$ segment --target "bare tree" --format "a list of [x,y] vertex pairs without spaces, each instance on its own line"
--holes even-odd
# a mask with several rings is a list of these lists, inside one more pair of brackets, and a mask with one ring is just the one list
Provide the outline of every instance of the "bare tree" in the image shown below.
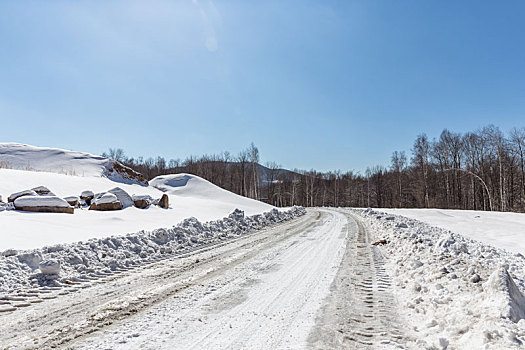
[[255,146],[253,142],[252,142],[248,150],[249,158],[250,158],[252,175],[253,185],[253,193],[252,191],[253,198],[257,198],[259,197],[259,193],[258,189],[259,185],[258,168],[259,162],[259,151],[257,147]]
[[430,145],[426,134],[422,134],[417,137],[412,150],[412,163],[416,170],[420,175],[421,188],[422,196],[422,202],[424,203],[424,207],[429,208],[429,186],[430,150]]
[[525,128],[512,128],[510,135],[510,141],[512,152],[518,157],[519,161],[519,166],[520,172],[519,176],[520,180],[519,201],[519,207],[523,210],[525,203]]

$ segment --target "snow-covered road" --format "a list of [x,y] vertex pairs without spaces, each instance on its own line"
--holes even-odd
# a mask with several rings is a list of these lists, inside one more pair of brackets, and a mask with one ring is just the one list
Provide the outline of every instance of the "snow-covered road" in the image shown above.
[[345,232],[343,228],[346,223],[345,217],[336,213],[323,211],[310,218],[309,225],[290,230],[281,228],[271,233],[274,237],[263,244],[249,245],[235,252],[236,257],[229,259],[219,273],[209,275],[199,283],[127,321],[75,344],[75,348],[90,349],[110,348],[115,349],[222,349],[305,348],[308,335],[315,322],[316,314],[328,292],[344,251]]
[[307,215],[274,227],[182,257],[166,260],[110,276],[92,283],[86,288],[73,285],[70,293],[0,316],[0,345],[9,348],[42,348],[56,346],[78,349],[168,349],[297,348],[318,347],[320,342],[312,343],[311,333],[324,319],[321,311],[342,261],[350,237],[356,238],[356,224],[350,225],[349,216],[332,210],[309,210]]
[[0,297],[0,349],[213,349],[455,349],[472,348],[503,349],[520,348],[525,342],[525,277],[525,258],[404,217],[381,214],[373,210],[331,209],[313,209],[294,219],[257,231],[207,245],[195,250],[136,267],[116,269],[114,273],[98,273],[104,277],[90,278],[86,276],[64,286],[22,290]]

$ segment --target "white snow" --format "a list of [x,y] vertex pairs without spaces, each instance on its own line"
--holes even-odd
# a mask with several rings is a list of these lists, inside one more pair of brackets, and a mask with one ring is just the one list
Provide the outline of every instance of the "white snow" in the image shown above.
[[24,197],[17,198],[14,202],[15,207],[54,207],[69,208],[70,206],[67,201],[61,198],[54,196],[22,196]]
[[[0,205],[0,251],[11,248],[18,249],[30,249],[58,243],[67,243],[119,234],[172,226],[189,217],[194,217],[203,222],[223,218],[236,209],[242,209],[248,216],[270,211],[273,207],[267,204],[236,195],[220,188],[203,179],[189,174],[169,175],[152,180],[153,184],[162,188],[162,191],[150,185],[128,180],[111,170],[115,162],[105,158],[86,153],[9,143],[0,143],[0,196],[6,198],[17,192],[32,195],[37,194],[32,189],[44,186],[58,197],[85,196],[95,193],[104,193],[110,191],[123,201],[124,209],[117,211],[96,211],[84,209],[76,209],[74,215],[61,216],[59,220],[55,213],[23,213],[13,210],[5,210],[11,207],[4,204]],[[163,195],[165,190],[169,198],[169,210],[163,209],[153,205],[144,210],[133,207],[132,196],[149,196],[154,199],[158,199]]]
[[[175,254],[191,251],[200,247],[240,236],[279,222],[285,221],[305,214],[304,208],[294,207],[287,211],[272,210],[266,213],[245,217],[244,212],[237,209],[228,216],[219,220],[202,223],[195,218],[188,218],[176,226],[156,229],[152,231],[141,231],[126,235],[109,237],[68,244],[59,244],[21,252],[12,250],[5,251],[0,258],[0,293],[12,291],[22,288],[48,286],[64,287],[67,280],[92,277],[98,273],[109,272],[142,264],[158,259],[171,257]],[[53,279],[38,274],[38,267],[43,275],[58,275]],[[115,195],[109,193],[104,195],[116,199]]]
[[431,225],[446,229],[497,247],[525,255],[525,214],[520,213],[459,210],[431,209],[378,209],[378,210],[392,214],[400,215],[421,221]]
[[124,208],[130,207],[134,205],[134,203],[131,196],[125,191],[119,187],[115,187],[115,188],[109,190],[108,192],[114,194],[123,207]]
[[[525,330],[522,326],[525,315],[525,299],[522,294],[525,289],[525,258],[519,253],[514,253],[488,245],[443,228],[430,226],[423,222],[405,217],[368,209],[353,211],[363,218],[377,238],[385,239],[389,242],[381,248],[389,260],[389,267],[396,279],[397,297],[406,320],[414,330],[417,338],[417,347],[423,349],[446,348],[447,344],[454,349],[471,348],[506,349],[519,347],[525,343]],[[460,213],[451,211],[456,214],[440,220],[443,226],[459,217],[468,217],[469,213]],[[505,213],[491,213],[490,217],[499,217],[500,229],[505,231]],[[507,237],[501,238],[506,244],[510,243]]]
[[93,191],[89,190],[85,190],[84,192],[83,190],[80,196],[80,197],[85,198],[93,197],[94,195]]
[[[215,263],[194,267],[190,270],[191,282],[178,293],[122,322],[83,338],[70,346],[75,349],[266,349],[308,349],[308,335],[316,321],[317,312],[330,292],[332,280],[336,274],[345,250],[345,219],[343,215],[332,212],[324,212],[317,223],[295,236],[293,227],[280,226],[267,233],[262,233],[253,238],[260,242],[267,234],[273,244],[250,245],[246,248],[238,246]],[[127,293],[126,298],[108,303],[101,308],[90,310],[90,317],[103,320],[108,313],[122,306],[132,304],[139,293]],[[181,276],[177,275],[167,279],[164,284],[168,285]],[[152,285],[148,291],[151,295],[159,289]],[[220,249],[213,252],[220,257]],[[201,278],[202,271],[206,277]]]
[[0,160],[2,168],[39,171],[81,176],[102,176],[106,170],[106,166],[111,162],[106,158],[85,153],[53,148],[39,147],[15,143],[0,143]]
[[111,193],[104,193],[101,197],[97,198],[93,201],[96,204],[101,204],[114,203],[118,202],[117,196],[115,194]]
[[24,196],[28,196],[28,195],[32,196],[36,196],[38,194],[34,191],[32,190],[24,190],[22,191],[16,192],[9,195],[8,200],[10,202],[12,202],[18,198]]
[[78,196],[69,196],[62,198],[68,202],[78,202],[80,201],[80,197]]
[[188,205],[192,205],[205,199],[211,207],[222,208],[225,212],[230,212],[237,208],[239,208],[248,212],[259,213],[269,210],[274,207],[267,204],[244,197],[233,193],[214,185],[205,179],[189,174],[179,174],[159,176],[149,181],[150,185],[166,193],[170,196],[170,207],[172,202],[172,198],[177,198],[185,200]]
[[[68,243],[117,234],[124,234],[141,230],[151,230],[161,227],[170,227],[189,217],[195,217],[203,222],[222,218],[228,215],[237,208],[243,210],[248,216],[270,211],[273,207],[267,204],[239,196],[219,188],[205,180],[193,175],[184,174],[188,179],[188,189],[180,188],[168,191],[170,209],[166,210],[151,205],[147,210],[131,207],[118,211],[96,211],[76,208],[74,215],[60,216],[60,220],[55,213],[25,213],[9,210],[0,211],[0,251],[11,248],[18,249],[30,249],[58,243]],[[96,193],[106,192],[117,185],[131,195],[149,195],[157,200],[165,193],[152,186],[118,183],[107,178],[98,176],[86,177],[72,176],[54,173],[26,171],[9,169],[0,169],[0,194],[6,196],[12,193],[42,185],[47,187],[59,197],[77,196],[87,189]]]

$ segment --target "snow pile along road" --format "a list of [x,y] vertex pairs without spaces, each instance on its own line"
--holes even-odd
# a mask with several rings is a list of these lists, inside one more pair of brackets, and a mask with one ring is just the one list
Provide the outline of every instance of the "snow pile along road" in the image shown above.
[[525,257],[519,253],[513,253],[484,244],[440,228],[432,227],[420,221],[367,209],[352,211],[363,219],[371,230],[387,242],[382,248],[389,261],[390,269],[395,272],[395,276],[398,299],[405,318],[412,324],[418,348],[427,349],[463,348],[480,349],[505,349],[521,347],[525,341],[525,299],[523,295],[525,288]]
[[28,250],[19,252],[11,249],[2,252],[0,258],[0,293],[4,293],[4,300],[10,300],[7,295],[24,288],[61,287],[98,278],[116,272],[149,262],[171,257],[225,240],[231,239],[280,222],[286,221],[306,213],[303,207],[294,207],[287,211],[272,210],[264,213],[246,217],[243,211],[237,209],[224,219],[202,223],[195,218],[188,218],[176,226],[120,236],[113,236],[101,239],[93,239],[83,242],[68,244],[59,244],[38,249]]

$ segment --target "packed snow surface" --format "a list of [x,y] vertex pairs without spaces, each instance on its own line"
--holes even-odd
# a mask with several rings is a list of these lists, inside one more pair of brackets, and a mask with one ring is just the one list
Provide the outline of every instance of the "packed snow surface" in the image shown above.
[[519,213],[478,211],[466,210],[424,209],[378,209],[381,211],[393,214],[401,215],[421,221],[431,225],[443,228],[500,248],[525,255],[525,214]]

